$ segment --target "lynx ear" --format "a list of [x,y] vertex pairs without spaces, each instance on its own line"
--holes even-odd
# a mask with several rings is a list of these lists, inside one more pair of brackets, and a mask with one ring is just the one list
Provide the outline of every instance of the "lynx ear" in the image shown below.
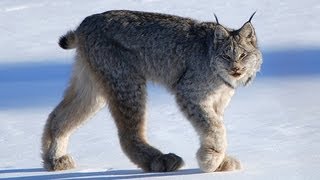
[[256,13],[256,10],[251,16],[247,22],[238,30],[240,35],[243,37],[247,38],[251,38],[251,37],[255,36],[255,31],[251,23],[251,21],[253,17]]
[[253,38],[251,37],[255,36],[255,32],[253,27],[251,23],[250,22],[246,22],[239,30],[239,35],[246,38]]
[[229,32],[223,27],[221,25],[217,25],[215,28],[214,33],[214,41],[221,41],[225,39],[229,36]]

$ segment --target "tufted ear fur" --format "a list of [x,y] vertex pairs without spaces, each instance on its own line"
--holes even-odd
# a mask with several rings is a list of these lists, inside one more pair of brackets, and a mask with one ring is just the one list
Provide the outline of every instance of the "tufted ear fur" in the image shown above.
[[228,37],[229,37],[229,33],[223,26],[219,25],[218,24],[215,28],[214,33],[214,41],[215,43],[219,43]]
[[254,29],[251,23],[250,22],[246,22],[239,30],[239,35],[246,38],[253,38],[251,37],[255,36]]

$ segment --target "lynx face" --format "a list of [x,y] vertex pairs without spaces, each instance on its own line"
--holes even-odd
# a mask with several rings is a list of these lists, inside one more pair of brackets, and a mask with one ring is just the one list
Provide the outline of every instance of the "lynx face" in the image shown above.
[[257,46],[257,41],[254,29],[250,22],[246,22],[240,30],[228,30],[221,25],[217,25],[215,32],[215,37],[214,41],[216,49],[216,53],[213,58],[213,62],[220,77],[231,84],[235,86],[240,85],[246,85],[254,78],[256,74],[260,69],[262,62],[262,56],[260,51]]

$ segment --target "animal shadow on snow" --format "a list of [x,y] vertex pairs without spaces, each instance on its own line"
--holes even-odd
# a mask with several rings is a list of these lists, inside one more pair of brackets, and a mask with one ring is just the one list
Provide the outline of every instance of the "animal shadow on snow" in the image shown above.
[[[183,175],[189,175],[198,174],[202,173],[200,169],[184,169],[173,172],[159,173],[146,173],[141,170],[112,170],[92,172],[69,172],[65,173],[61,172],[55,173],[50,172],[45,174],[45,170],[41,168],[33,168],[29,169],[14,169],[0,170],[0,174],[13,173],[20,173],[27,174],[23,176],[6,178],[6,179],[25,180],[36,180],[59,179],[109,179],[113,180],[141,178],[162,177],[176,176]],[[32,175],[28,176],[27,173],[35,173],[38,172],[42,172],[42,174]]]

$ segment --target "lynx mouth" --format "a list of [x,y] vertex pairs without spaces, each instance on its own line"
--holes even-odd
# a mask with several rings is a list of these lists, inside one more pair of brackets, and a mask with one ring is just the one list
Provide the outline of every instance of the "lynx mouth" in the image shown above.
[[233,72],[229,74],[232,76],[235,77],[240,77],[242,74],[238,72]]

